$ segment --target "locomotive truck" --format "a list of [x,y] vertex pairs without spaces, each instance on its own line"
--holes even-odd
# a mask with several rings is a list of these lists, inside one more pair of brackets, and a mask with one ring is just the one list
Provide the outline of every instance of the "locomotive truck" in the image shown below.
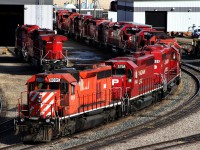
[[[108,122],[115,119],[146,107],[154,102],[159,101],[172,91],[174,87],[179,84],[181,79],[180,58],[179,50],[174,46],[155,44],[157,45],[148,46],[144,49],[127,56],[114,58],[97,65],[86,66],[83,70],[78,70],[74,68],[64,68],[55,70],[52,72],[47,72],[34,75],[27,81],[27,91],[22,93],[18,106],[18,116],[15,120],[15,127],[16,133],[20,135],[23,141],[49,141],[57,137],[69,135],[82,130],[91,128],[103,123]],[[27,99],[22,98],[27,96]]]

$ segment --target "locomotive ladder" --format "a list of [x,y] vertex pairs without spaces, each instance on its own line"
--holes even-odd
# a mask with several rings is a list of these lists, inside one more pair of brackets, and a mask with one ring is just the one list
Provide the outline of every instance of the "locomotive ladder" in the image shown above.
[[123,98],[122,96],[122,112],[126,114],[130,113],[129,112],[130,100],[128,95],[127,92],[124,96]]

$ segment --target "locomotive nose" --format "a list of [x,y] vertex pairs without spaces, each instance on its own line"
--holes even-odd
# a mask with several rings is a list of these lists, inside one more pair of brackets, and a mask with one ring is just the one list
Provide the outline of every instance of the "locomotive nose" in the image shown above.
[[50,90],[52,91],[46,92],[48,91],[40,92],[34,92],[30,93],[30,115],[34,117],[37,117],[45,119],[45,118],[50,117],[51,117],[55,116],[55,110],[54,108],[55,102],[57,98],[57,93],[58,92]]
[[112,87],[113,85],[112,92],[112,98],[114,99],[118,99],[122,98],[123,92],[124,82],[122,81],[126,81],[121,77],[122,78],[118,77],[113,77],[112,82]]

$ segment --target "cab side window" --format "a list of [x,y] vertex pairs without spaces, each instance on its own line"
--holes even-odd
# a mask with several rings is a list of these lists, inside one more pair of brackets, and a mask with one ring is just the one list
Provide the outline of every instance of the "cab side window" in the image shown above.
[[130,69],[128,69],[128,75],[127,73],[128,78],[132,78],[133,76],[132,70]]
[[29,83],[28,88],[29,91],[34,91],[35,90],[35,86],[34,82],[30,82],[32,83]]
[[176,60],[176,53],[174,52],[171,53],[172,60]]
[[75,94],[75,86],[73,85],[71,85],[71,93],[72,95]]
[[68,84],[66,83],[61,83],[61,94],[65,94],[68,93]]

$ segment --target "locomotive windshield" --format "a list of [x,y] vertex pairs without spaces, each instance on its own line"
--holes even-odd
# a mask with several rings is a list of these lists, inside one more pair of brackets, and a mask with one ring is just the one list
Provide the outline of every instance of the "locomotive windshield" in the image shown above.
[[37,88],[40,89],[47,89],[47,84],[45,83],[37,83]]
[[58,90],[59,88],[59,83],[37,83],[37,88],[40,89],[53,89]]
[[112,72],[113,75],[125,75],[126,73],[126,69],[124,68],[115,68],[117,69],[113,69]]
[[63,18],[68,18],[70,16],[68,15],[63,15]]
[[49,89],[57,89],[55,90],[59,89],[59,83],[49,83]]
[[52,89],[56,90],[60,89],[60,84],[58,83],[50,83],[40,82],[35,83],[37,84],[31,83],[30,82],[28,87],[29,91],[32,91],[42,89]]
[[126,28],[126,34],[130,34],[135,35],[137,32],[138,31],[134,28]]

